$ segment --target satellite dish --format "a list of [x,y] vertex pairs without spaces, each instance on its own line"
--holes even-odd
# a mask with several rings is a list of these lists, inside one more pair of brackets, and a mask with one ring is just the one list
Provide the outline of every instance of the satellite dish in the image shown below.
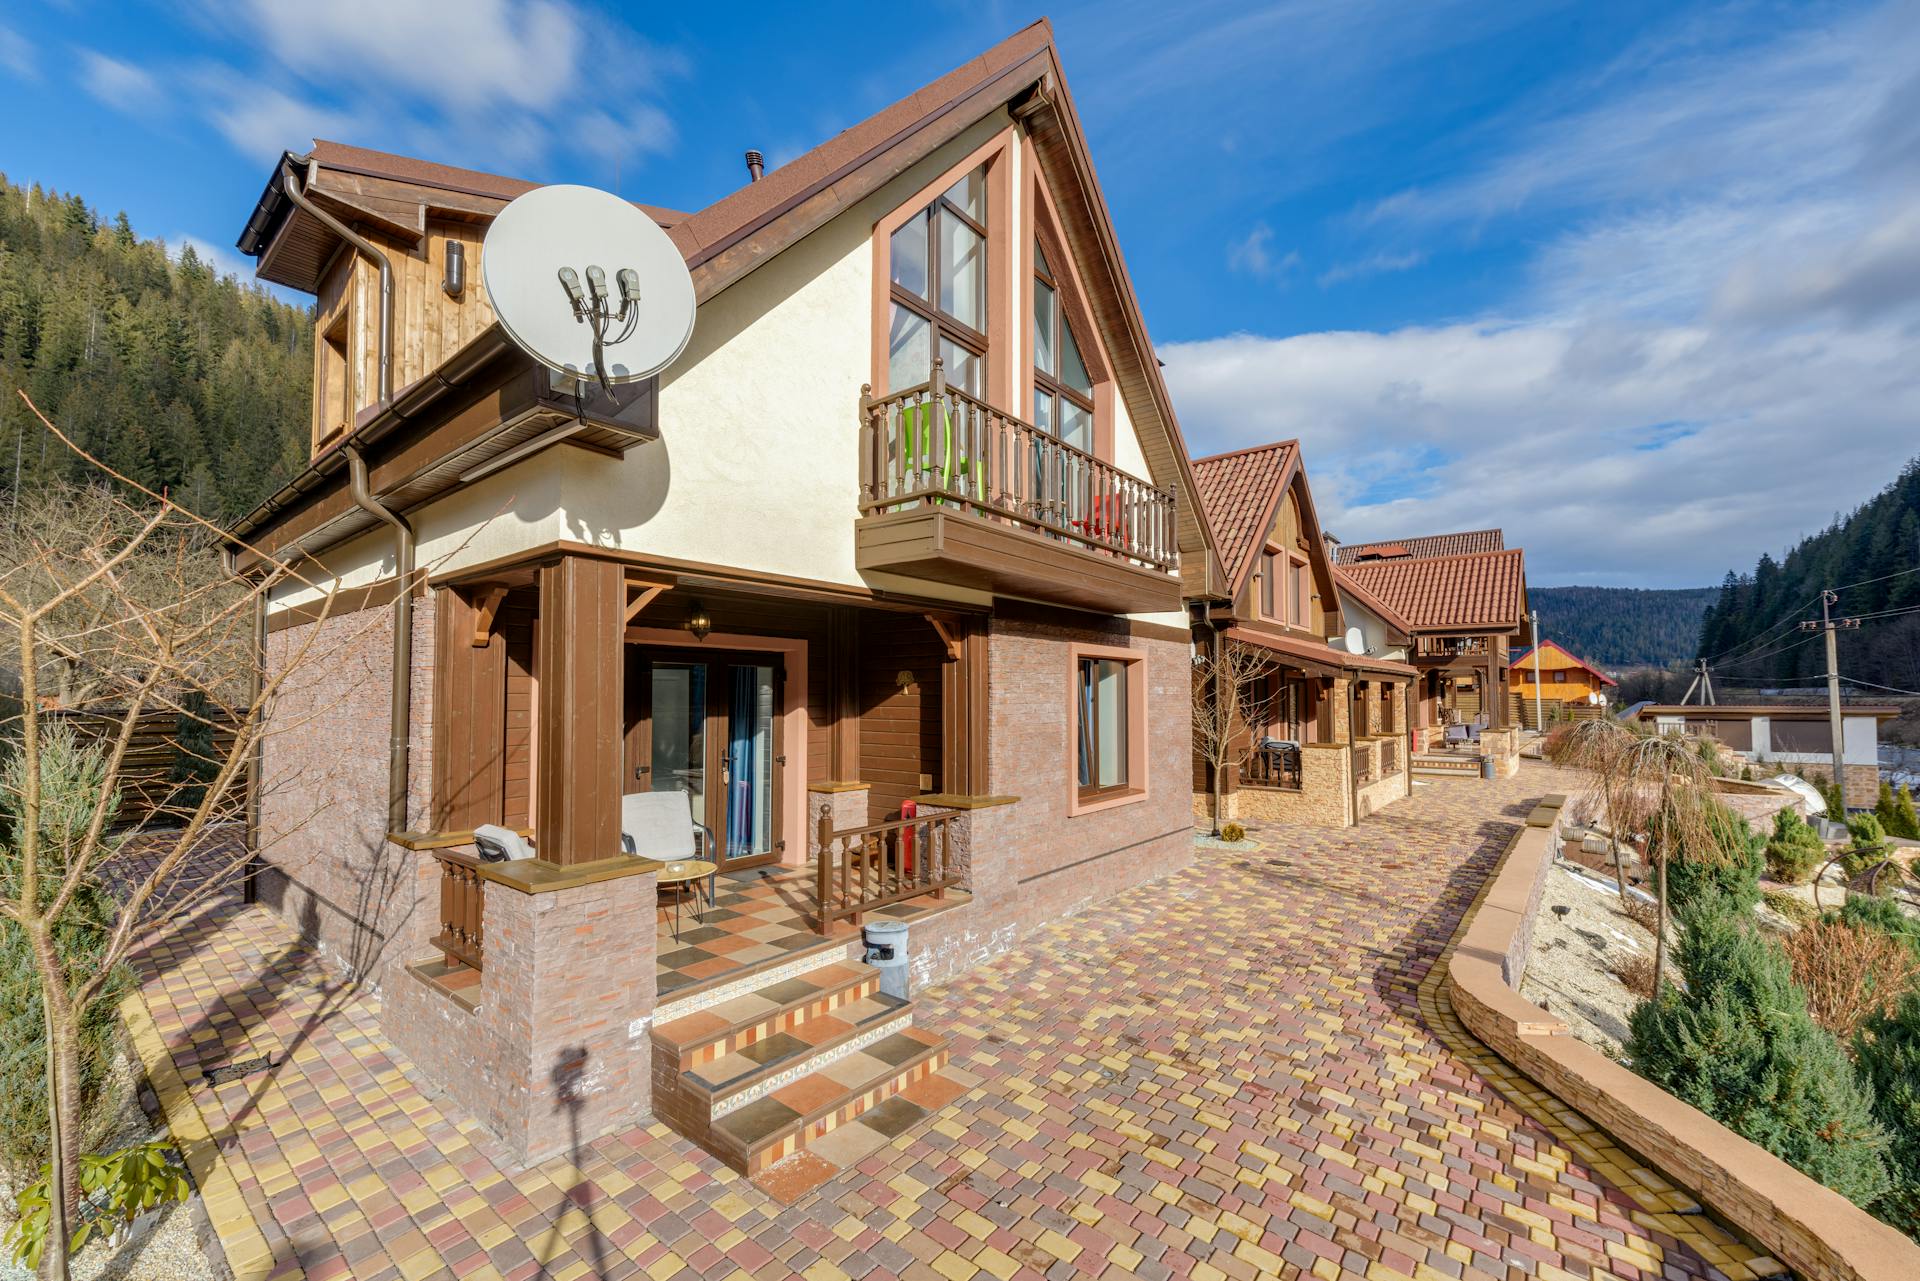
[[528,191],[505,206],[486,232],[482,257],[484,285],[497,317],[509,338],[543,365],[574,378],[594,378],[604,387],[647,379],[674,362],[691,337],[695,307],[693,285],[682,254],[647,213],[607,192],[578,185],[553,185]]
[[1348,652],[1355,654],[1365,654],[1364,633],[1358,626],[1352,626],[1347,629],[1344,636],[1345,647]]

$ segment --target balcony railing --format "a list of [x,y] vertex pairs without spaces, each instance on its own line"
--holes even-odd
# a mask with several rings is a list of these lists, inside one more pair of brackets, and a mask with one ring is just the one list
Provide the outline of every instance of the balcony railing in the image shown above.
[[1354,780],[1358,783],[1369,782],[1373,777],[1373,764],[1374,756],[1371,744],[1366,742],[1359,742],[1352,745],[1351,751]]
[[1256,745],[1248,754],[1243,766],[1239,781],[1246,786],[1297,791],[1302,787],[1302,752],[1298,746],[1282,746],[1271,740],[1267,743]]
[[1452,657],[1465,656],[1484,657],[1488,652],[1488,639],[1484,636],[1423,636],[1418,638],[1416,652],[1420,657]]
[[1052,434],[945,384],[941,361],[934,360],[932,381],[879,399],[862,396],[862,512],[869,514],[896,512],[932,503],[979,518],[1012,525],[1164,572],[1178,566],[1174,493],[1139,479]]

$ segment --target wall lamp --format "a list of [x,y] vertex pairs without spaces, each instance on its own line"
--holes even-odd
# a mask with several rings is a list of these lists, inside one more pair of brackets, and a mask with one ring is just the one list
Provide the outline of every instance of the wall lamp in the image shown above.
[[704,641],[711,631],[712,627],[711,619],[703,603],[696,601],[691,603],[689,616],[685,624],[686,628],[697,640]]

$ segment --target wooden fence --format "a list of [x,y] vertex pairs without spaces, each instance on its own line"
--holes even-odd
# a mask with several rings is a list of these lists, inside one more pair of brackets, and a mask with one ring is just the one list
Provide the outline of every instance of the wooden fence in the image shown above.
[[[141,713],[119,773],[120,803],[116,825],[122,827],[152,824],[163,825],[175,815],[184,821],[182,784],[173,780],[174,768],[195,753],[192,745],[180,745],[180,715],[172,710],[158,709]],[[82,744],[100,744],[110,749],[121,733],[125,715],[112,709],[82,710],[53,709],[43,713],[43,724],[64,724],[72,728]],[[198,752],[214,763],[223,762],[234,745],[235,729],[231,719],[211,711],[208,722],[212,727],[211,746],[202,745]],[[244,792],[237,784],[230,795],[234,804],[244,800]]]

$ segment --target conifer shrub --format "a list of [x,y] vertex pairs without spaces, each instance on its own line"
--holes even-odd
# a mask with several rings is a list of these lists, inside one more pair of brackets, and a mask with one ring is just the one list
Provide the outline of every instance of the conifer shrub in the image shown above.
[[1837,913],[1831,912],[1827,915],[1847,924],[1872,930],[1900,942],[1913,952],[1916,957],[1920,957],[1920,919],[1906,914],[1895,899],[1880,895],[1851,894]]
[[1767,873],[1770,878],[1786,884],[1805,884],[1828,858],[1827,848],[1815,830],[1803,820],[1795,809],[1789,806],[1776,812],[1772,837],[1767,840],[1764,851]]
[[1920,839],[1920,813],[1917,814],[1911,788],[1903,783],[1895,793],[1892,819],[1884,824],[1889,835],[1906,839]]
[[1716,803],[1710,807],[1708,821],[1715,847],[1708,850],[1681,850],[1671,860],[1667,872],[1667,890],[1670,907],[1676,911],[1705,896],[1716,895],[1737,912],[1750,912],[1761,900],[1759,881],[1766,864],[1766,842],[1752,831],[1745,819],[1724,805]]
[[1853,1042],[1858,1073],[1874,1089],[1873,1113],[1891,1140],[1884,1157],[1892,1186],[1870,1206],[1876,1215],[1911,1236],[1920,1239],[1920,992],[1909,992],[1892,1012],[1868,1018]]
[[1674,958],[1687,986],[1684,994],[1670,986],[1632,1012],[1627,1050],[1638,1073],[1859,1205],[1869,1205],[1892,1187],[1885,1158],[1889,1137],[1873,1113],[1873,1093],[1861,1084],[1839,1042],[1811,1018],[1804,993],[1793,981],[1786,956],[1759,934],[1750,918],[1718,896],[1707,893],[1680,913],[1680,937]]

